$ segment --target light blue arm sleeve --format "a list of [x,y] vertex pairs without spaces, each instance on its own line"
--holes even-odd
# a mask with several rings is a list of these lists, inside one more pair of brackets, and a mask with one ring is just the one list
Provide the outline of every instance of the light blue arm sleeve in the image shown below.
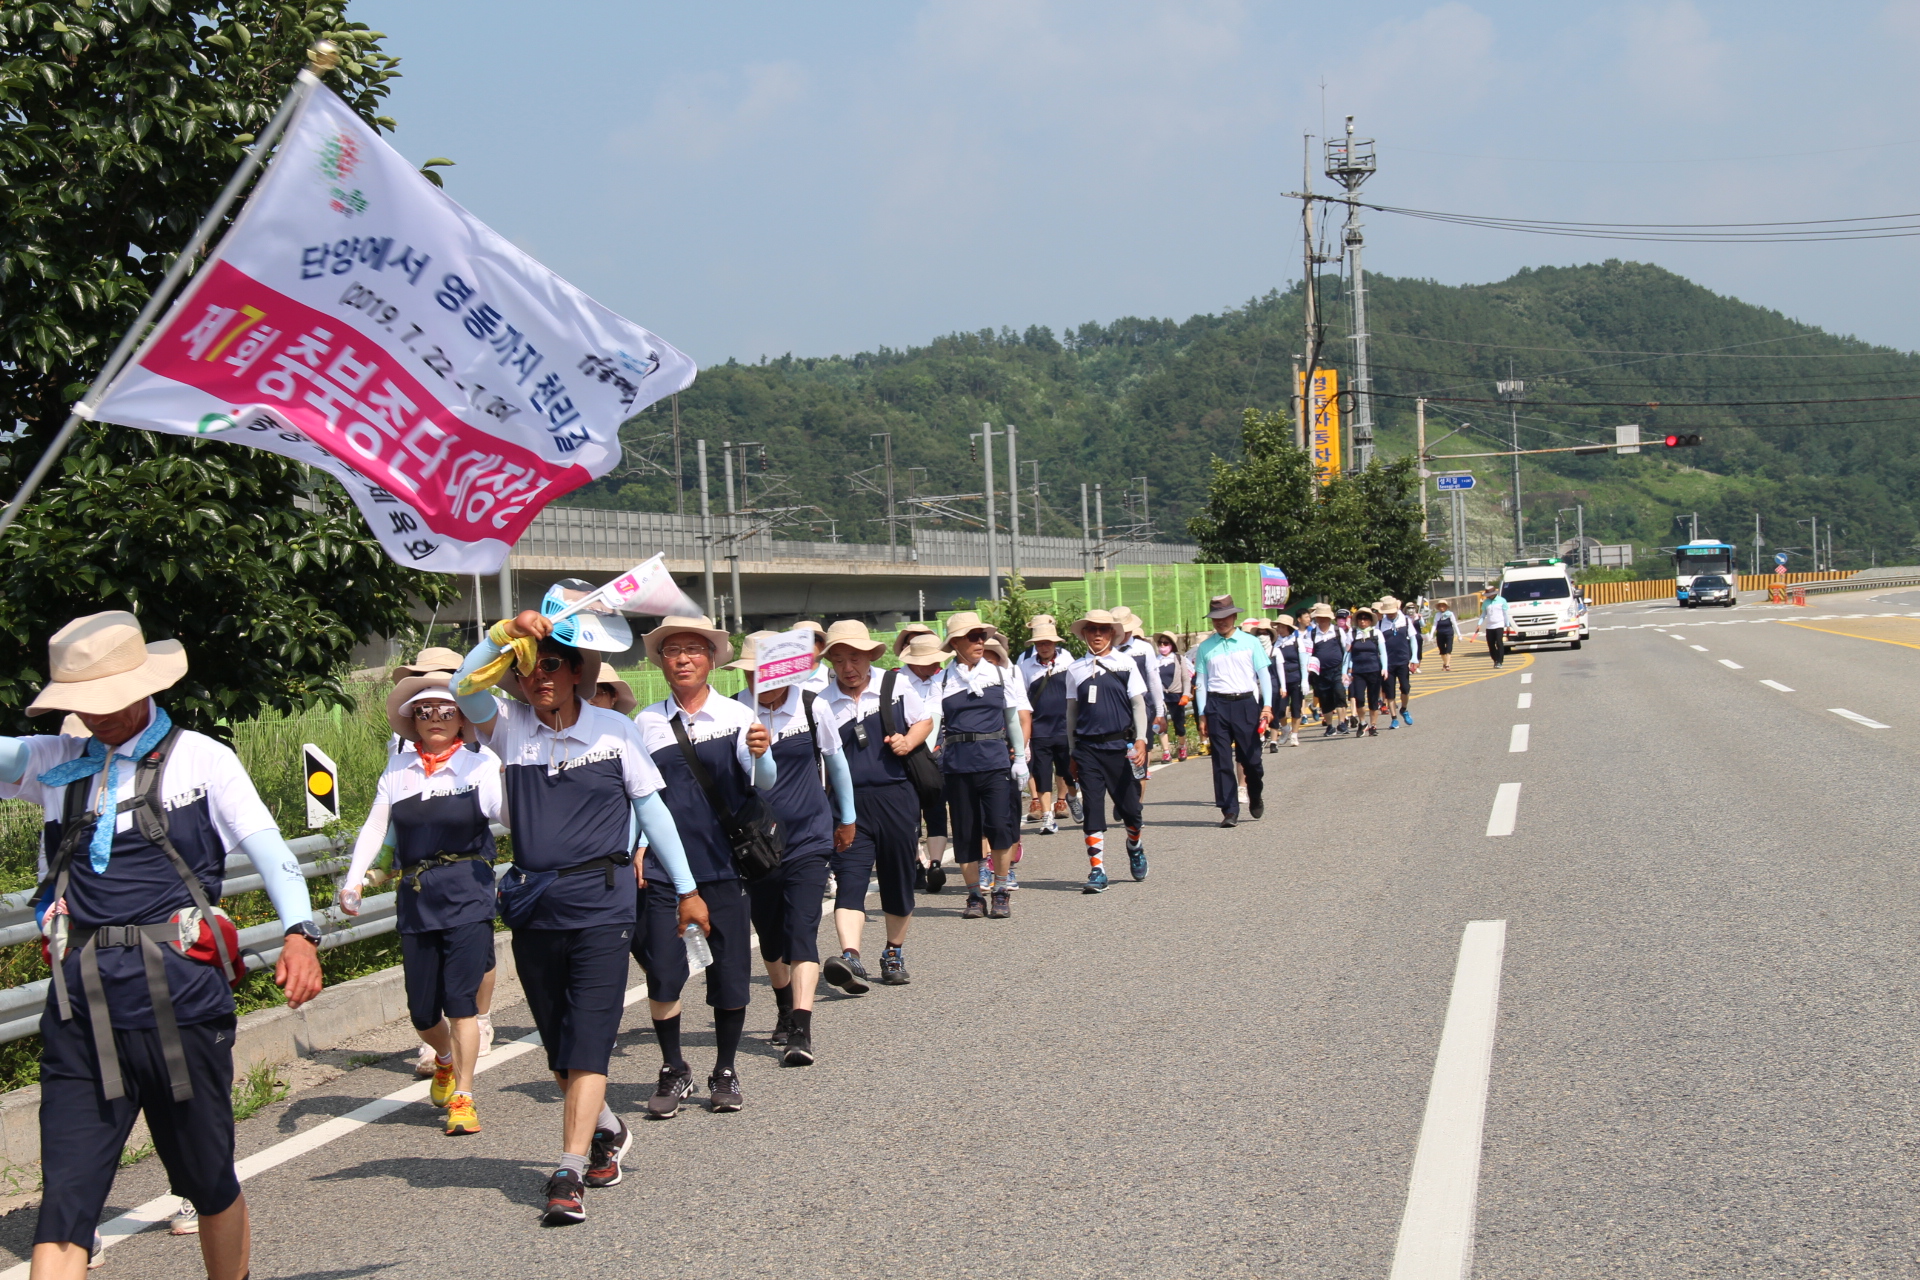
[[1193,689],[1196,717],[1204,717],[1206,710],[1206,677],[1211,655],[1209,647],[1213,638],[1209,637],[1196,647],[1193,663],[1194,668]]
[[856,816],[850,768],[844,752],[836,752],[823,757],[839,823],[843,825],[855,824]]
[[[491,722],[498,714],[498,701],[489,691],[483,690],[463,696],[456,695],[456,701],[467,719],[477,725]],[[484,635],[480,642],[468,655],[449,683],[455,690],[470,673],[499,656],[502,650]]]
[[8,784],[19,784],[24,780],[26,768],[30,758],[30,752],[26,740],[18,738],[0,738],[0,780]]
[[269,827],[248,837],[240,843],[240,849],[253,863],[273,904],[283,929],[312,919],[312,910],[306,882],[300,873],[299,864],[279,830]]
[[649,852],[657,858],[669,876],[678,894],[692,893],[696,887],[674,820],[660,793],[656,791],[631,801],[634,821],[646,835]]
[[758,789],[765,790],[771,788],[777,780],[777,766],[771,748],[754,760],[752,775],[753,784]]
[[1259,691],[1260,707],[1271,708],[1273,704],[1272,682],[1270,676],[1272,662],[1260,649],[1258,640],[1253,640],[1255,652],[1253,663]]
[[1005,712],[1008,740],[1015,759],[1025,759],[1027,752],[1019,718],[1019,712],[1016,708],[1008,707]]

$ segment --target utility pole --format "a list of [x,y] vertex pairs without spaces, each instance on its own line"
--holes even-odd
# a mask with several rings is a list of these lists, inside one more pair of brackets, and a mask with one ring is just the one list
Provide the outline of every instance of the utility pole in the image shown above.
[[1524,398],[1525,382],[1512,377],[1512,363],[1510,360],[1510,378],[1496,381],[1497,396],[1509,404],[1511,447],[1513,451],[1512,466],[1512,492],[1516,558],[1525,558],[1524,525],[1522,512],[1520,464],[1517,419],[1517,405]]
[[1584,504],[1576,504],[1576,538],[1579,550],[1579,568],[1583,569],[1588,566],[1586,560],[1587,552],[1584,540]]
[[1289,400],[1293,424],[1294,446],[1304,451],[1306,447],[1306,429],[1304,417],[1306,399],[1301,393],[1301,357],[1297,352],[1292,359],[1293,380],[1291,384],[1292,390]]
[[1017,427],[1010,423],[1005,426],[1009,488],[1010,532],[1008,564],[1009,578],[1017,578],[1019,574],[1020,505],[1018,492]]
[[1106,551],[1106,541],[1102,497],[1103,484],[1095,483],[1094,488],[1096,542],[1096,557],[1101,561],[1100,568],[1105,569]]
[[986,563],[990,600],[998,601],[1001,597],[1000,581],[997,563],[996,536],[996,508],[993,475],[993,438],[1004,433],[993,431],[990,424],[983,422],[979,433],[974,437],[981,441],[980,452],[984,467],[985,524],[986,542]]
[[1091,548],[1092,544],[1088,497],[1088,485],[1083,482],[1080,486],[1080,502],[1082,513],[1083,537],[1082,555],[1083,567],[1083,579],[1091,575]]
[[[730,571],[731,593],[729,598],[736,629],[744,631],[744,622],[740,612],[741,588],[739,565],[739,531],[736,513],[733,444],[723,440],[725,485],[728,518],[727,522],[729,548],[728,557]],[[741,462],[743,489],[746,460],[743,448]],[[715,619],[720,625],[725,626],[725,619]]]
[[1039,471],[1040,464],[1036,461],[1030,461],[1026,464],[1031,469],[1032,477],[1031,494],[1033,502],[1033,536],[1037,537],[1042,536],[1043,526],[1041,515]]
[[678,393],[672,396],[672,423],[676,496],[676,517],[684,517],[684,472],[682,458]]
[[886,506],[886,522],[888,533],[889,561],[897,561],[894,477],[891,452],[891,432],[870,433],[870,448],[873,439],[878,438],[883,441],[884,495]]
[[1306,414],[1313,402],[1311,390],[1321,351],[1321,334],[1317,298],[1317,267],[1321,261],[1314,248],[1313,209],[1310,156],[1310,135],[1304,135],[1303,142],[1302,230],[1303,234],[1303,311],[1305,335],[1305,383],[1295,383],[1303,389],[1300,398],[1302,410],[1296,431],[1299,447],[1305,450],[1309,437],[1305,422]]
[[1429,532],[1427,491],[1424,484],[1428,475],[1426,441],[1426,398],[1417,398],[1416,403],[1416,435],[1417,439],[1416,472],[1420,490],[1420,505],[1422,517],[1422,537],[1425,541]]
[[1760,513],[1756,511],[1754,515],[1754,549],[1753,572],[1756,576],[1762,573],[1762,552],[1764,545],[1764,540],[1762,536],[1761,519]]
[[697,461],[700,483],[701,540],[703,551],[705,600],[709,619],[713,618],[715,606],[712,543],[712,529],[708,488],[708,472],[705,439],[696,441]]
[[1326,175],[1344,187],[1348,212],[1342,239],[1350,261],[1353,341],[1355,354],[1354,381],[1354,418],[1351,430],[1354,466],[1361,470],[1372,461],[1374,453],[1365,281],[1362,259],[1363,240],[1356,193],[1376,167],[1373,140],[1354,137],[1354,116],[1346,116],[1345,140],[1326,140]]

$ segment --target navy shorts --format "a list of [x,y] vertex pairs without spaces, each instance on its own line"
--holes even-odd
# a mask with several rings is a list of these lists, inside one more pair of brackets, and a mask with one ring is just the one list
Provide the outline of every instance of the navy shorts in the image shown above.
[[404,978],[410,1017],[417,1031],[439,1026],[443,1018],[467,1018],[478,1016],[477,993],[483,977],[495,967],[495,934],[491,918],[451,928],[400,934]]
[[1385,672],[1355,672],[1352,677],[1352,686],[1356,707],[1364,705],[1368,710],[1377,710],[1381,706]]
[[977,862],[982,859],[981,840],[986,840],[989,849],[1009,849],[1018,835],[1017,799],[1010,772],[1004,769],[944,774],[945,792],[952,818],[952,837],[955,860],[961,864]]
[[[739,879],[701,883],[697,886],[711,916],[708,942],[714,961],[705,971],[708,1006],[719,1009],[743,1008],[749,1003],[751,975],[751,910],[748,890]],[[691,973],[683,939],[678,932],[678,897],[670,883],[648,881],[641,902],[649,999],[665,1003],[679,1000]]]
[[1404,699],[1410,696],[1410,672],[1408,664],[1400,664],[1389,667],[1385,678],[1384,695],[1387,701],[1395,700],[1397,687],[1399,697]]
[[192,1203],[203,1218],[230,1209],[241,1192],[234,1165],[234,1124],[231,1100],[235,1016],[179,1027],[193,1098],[174,1102],[157,1031],[151,1028],[114,1030],[125,1094],[109,1102],[101,1094],[91,1027],[83,1015],[61,1022],[50,1001],[42,1020],[40,1116],[43,1190],[34,1243],[70,1243],[89,1248],[114,1182],[119,1158],[137,1116],[144,1110],[154,1148],[168,1175],[170,1190]]
[[917,787],[915,792],[927,837],[947,838],[949,832],[948,813],[944,795],[928,798],[918,792]]
[[917,858],[917,800],[908,784],[855,789],[855,806],[858,817],[853,848],[869,848],[868,861],[878,886],[883,914],[892,916],[911,917],[914,907],[914,869]]
[[[788,848],[779,869],[748,886],[751,919],[764,961],[795,964],[820,962],[817,938],[828,871],[828,856],[818,848],[798,853]],[[864,892],[865,880],[862,876],[860,889]],[[676,939],[680,943],[684,957],[684,940]]]
[[601,924],[568,930],[515,930],[511,941],[518,974],[535,1024],[542,1037],[550,1070],[605,1074],[625,1010],[625,996],[634,926],[626,924]]
[[1047,793],[1054,791],[1056,774],[1065,782],[1071,782],[1069,769],[1070,757],[1067,738],[1063,737],[1035,738],[1030,745],[1030,770],[1036,792]]
[[[866,894],[873,875],[875,860],[875,850],[872,843],[858,838],[858,824],[856,824],[856,838],[846,850],[833,852],[827,857],[835,882],[835,910],[864,911]],[[856,793],[856,811],[858,814],[860,802]]]

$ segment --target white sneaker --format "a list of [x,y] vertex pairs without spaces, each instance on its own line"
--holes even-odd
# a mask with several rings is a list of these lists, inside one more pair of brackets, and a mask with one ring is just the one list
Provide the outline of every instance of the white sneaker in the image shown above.
[[173,1236],[198,1235],[200,1226],[197,1210],[191,1201],[183,1201],[171,1218],[169,1232]]
[[1249,803],[1248,790],[1244,787],[1240,787],[1237,794],[1240,804],[1244,807]]
[[494,1040],[494,1031],[489,1014],[479,1014],[476,1020],[479,1038],[478,1056],[486,1056],[492,1052]]
[[434,1075],[436,1062],[434,1049],[423,1042],[419,1047],[419,1051],[414,1064],[415,1075],[420,1078],[430,1078]]
[[1291,731],[1288,736],[1285,745],[1291,747],[1298,747],[1300,744],[1297,731]]
[[88,1269],[96,1269],[104,1263],[104,1243],[101,1233],[96,1229],[89,1252]]

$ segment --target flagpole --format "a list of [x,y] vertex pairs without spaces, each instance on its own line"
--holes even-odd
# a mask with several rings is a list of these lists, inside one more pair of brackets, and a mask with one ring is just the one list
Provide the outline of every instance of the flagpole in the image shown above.
[[82,399],[73,406],[70,415],[0,516],[0,534],[9,528],[67,446],[80,423],[91,420],[93,406],[118,375],[148,329],[188,275],[196,258],[237,198],[259,169],[296,110],[321,83],[319,76],[336,67],[340,57],[337,45],[321,40],[308,49],[309,66],[302,70],[266,129],[258,136],[241,164],[119,342]]

